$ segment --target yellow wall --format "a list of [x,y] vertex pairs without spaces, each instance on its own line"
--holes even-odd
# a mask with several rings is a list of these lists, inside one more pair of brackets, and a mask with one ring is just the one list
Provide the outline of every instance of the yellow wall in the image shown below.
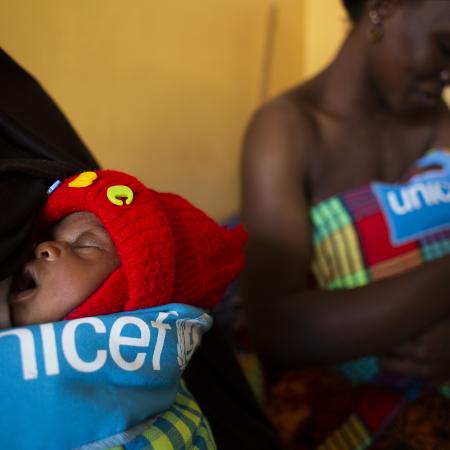
[[340,0],[309,0],[304,3],[304,35],[305,39],[303,56],[304,60],[304,66],[303,77],[310,77],[317,71],[325,66],[337,51],[350,27],[350,23],[343,8],[342,9]]
[[272,96],[306,78],[310,77],[324,67],[330,60],[338,49],[349,28],[349,23],[340,0],[295,0],[294,2],[299,10],[293,12],[293,4],[285,1],[271,2],[279,7],[279,20],[273,59],[274,63],[269,92]]
[[156,189],[177,191],[219,219],[236,210],[238,204],[240,139],[249,115],[261,101],[298,81],[324,64],[336,48],[345,26],[339,0],[132,0],[0,0],[0,42],[2,47],[39,79],[60,105],[89,147],[104,166],[131,172]]

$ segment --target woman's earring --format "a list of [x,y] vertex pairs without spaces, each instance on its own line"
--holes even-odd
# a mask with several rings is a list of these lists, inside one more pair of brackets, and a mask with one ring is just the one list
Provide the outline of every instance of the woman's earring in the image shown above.
[[371,42],[375,43],[380,41],[384,35],[383,30],[381,15],[379,11],[375,9],[369,10],[369,16],[371,25],[368,31],[368,37]]

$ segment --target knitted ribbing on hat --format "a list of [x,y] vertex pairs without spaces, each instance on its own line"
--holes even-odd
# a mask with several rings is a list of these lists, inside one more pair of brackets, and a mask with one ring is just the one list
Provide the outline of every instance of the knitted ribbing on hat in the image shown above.
[[172,234],[175,256],[175,281],[171,301],[192,304],[205,308],[212,308],[223,296],[228,285],[241,271],[245,262],[244,255],[242,250],[247,240],[247,235],[242,226],[229,230],[220,226],[203,212],[178,195],[166,193],[161,193],[158,197],[162,206]]
[[[74,212],[86,211],[96,215],[110,235],[115,245],[121,264],[88,299],[68,315],[68,319],[144,308],[172,302],[179,302],[206,308],[212,308],[223,295],[227,285],[239,274],[244,264],[243,247],[248,236],[241,227],[230,231],[221,227],[200,210],[178,195],[157,192],[147,188],[138,179],[120,172],[103,170],[95,172],[97,178],[79,188],[69,186],[78,176],[67,179],[49,197],[42,214],[41,226],[47,227]],[[115,205],[107,195],[111,187],[124,187],[131,189],[134,198],[130,204]]]

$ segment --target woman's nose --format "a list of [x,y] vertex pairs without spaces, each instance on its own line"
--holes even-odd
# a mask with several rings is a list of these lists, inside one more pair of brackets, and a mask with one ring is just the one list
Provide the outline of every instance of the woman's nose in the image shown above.
[[45,259],[49,261],[53,261],[60,257],[63,250],[62,246],[58,242],[52,241],[47,241],[39,244],[35,249],[35,257],[38,259]]

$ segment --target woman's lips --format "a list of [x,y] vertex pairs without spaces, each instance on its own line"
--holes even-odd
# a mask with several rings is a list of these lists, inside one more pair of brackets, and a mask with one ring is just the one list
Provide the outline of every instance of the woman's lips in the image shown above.
[[441,98],[445,85],[439,80],[431,79],[426,81],[422,81],[418,86],[418,91],[422,96],[431,100],[436,100]]
[[442,90],[433,91],[423,90],[418,90],[420,91],[416,91],[414,95],[416,99],[416,101],[418,101],[422,104],[428,106],[436,106],[442,99]]
[[427,97],[431,99],[440,99],[442,96],[442,90],[440,89],[438,90],[426,90],[422,91],[422,94]]

